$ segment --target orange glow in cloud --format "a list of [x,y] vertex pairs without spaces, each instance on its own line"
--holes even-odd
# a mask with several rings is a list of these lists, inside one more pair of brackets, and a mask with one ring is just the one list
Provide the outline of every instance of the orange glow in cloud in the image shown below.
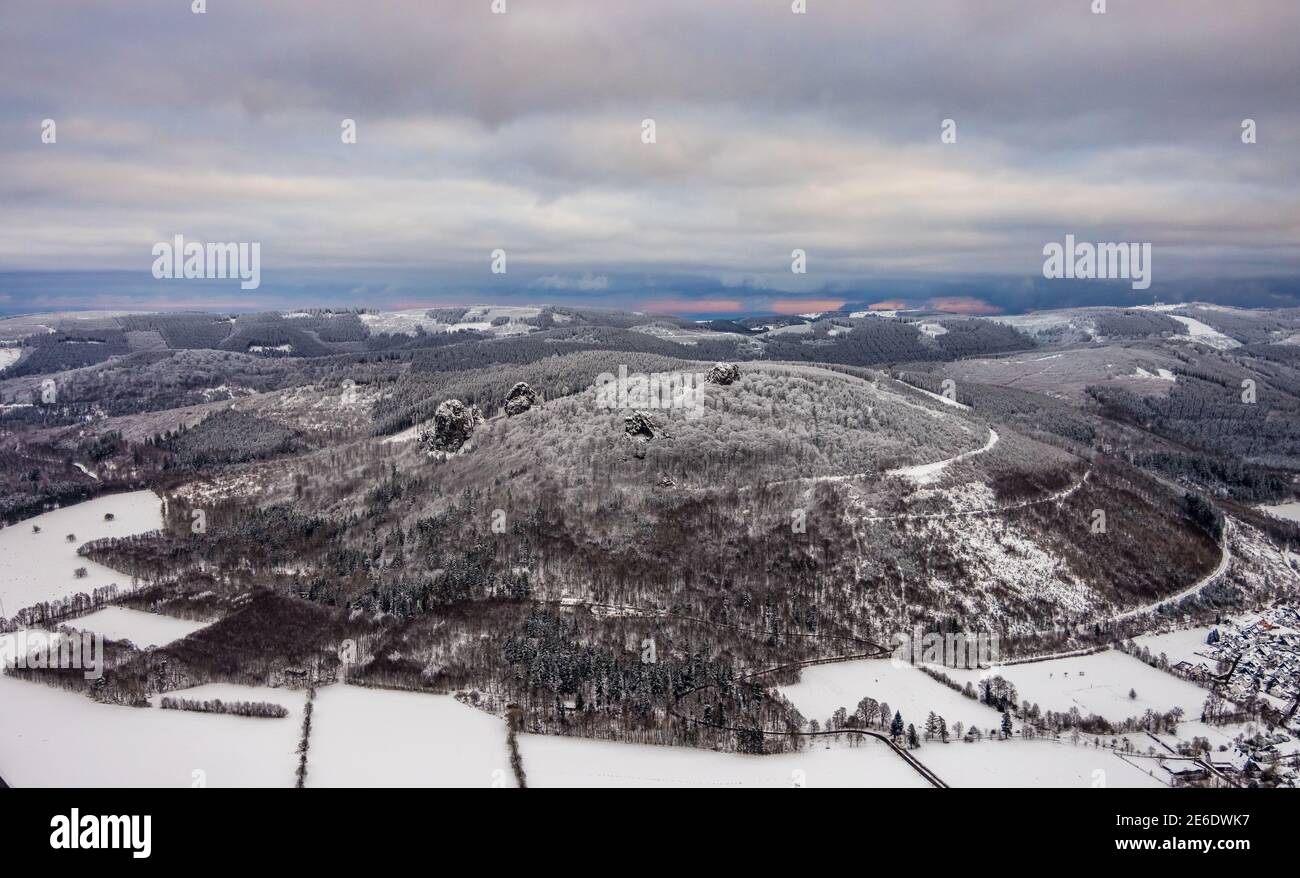
[[1002,309],[978,298],[972,297],[944,297],[931,300],[929,304],[935,310],[946,313],[969,315],[988,315],[1001,313]]
[[643,303],[640,309],[647,312],[672,314],[687,313],[718,313],[739,312],[743,310],[743,305],[741,301],[736,299],[659,299]]
[[868,310],[872,311],[895,310],[907,310],[907,305],[904,301],[898,300],[887,300],[868,305]]
[[845,299],[806,299],[804,300],[778,300],[772,303],[771,308],[773,313],[785,315],[795,315],[804,313],[839,310],[845,303]]

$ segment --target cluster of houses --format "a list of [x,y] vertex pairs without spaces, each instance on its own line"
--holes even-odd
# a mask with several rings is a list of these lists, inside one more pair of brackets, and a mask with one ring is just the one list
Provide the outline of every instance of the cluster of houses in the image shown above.
[[1179,661],[1170,668],[1179,675],[1198,681],[1219,683],[1225,697],[1239,703],[1262,698],[1288,718],[1288,724],[1297,723],[1297,701],[1300,697],[1300,609],[1290,606],[1277,606],[1249,616],[1238,623],[1228,622],[1209,631],[1206,644],[1197,653],[1203,660]]
[[1173,786],[1250,786],[1254,785],[1300,787],[1300,767],[1297,763],[1297,750],[1290,735],[1280,731],[1257,732],[1253,737],[1242,737],[1230,744],[1194,755],[1171,755],[1157,758],[1158,777]]
[[1280,727],[1271,725],[1248,738],[1240,736],[1234,743],[1196,755],[1181,755],[1162,758],[1159,763],[1165,780],[1175,785],[1241,785],[1256,782],[1290,786],[1300,785],[1300,751],[1295,742],[1300,736],[1300,610],[1292,606],[1276,606],[1262,612],[1215,626],[1194,656],[1171,665],[1169,670],[1218,691],[1225,701],[1213,696],[1207,703],[1207,711],[1216,702],[1230,715],[1233,705],[1262,704],[1271,708],[1264,716],[1282,717]]

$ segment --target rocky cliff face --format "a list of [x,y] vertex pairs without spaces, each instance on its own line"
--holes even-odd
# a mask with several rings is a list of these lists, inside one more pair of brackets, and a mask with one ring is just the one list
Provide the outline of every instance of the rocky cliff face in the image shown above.
[[523,413],[539,403],[539,395],[526,382],[517,382],[506,395],[505,410],[507,415],[512,417]]
[[708,372],[705,377],[706,382],[719,385],[729,385],[739,379],[739,369],[735,364],[719,362],[712,367]]
[[441,403],[435,412],[433,431],[423,431],[420,436],[421,443],[430,451],[454,452],[459,450],[471,436],[476,426],[484,421],[484,417],[476,405],[468,405],[457,399],[449,399]]
[[657,435],[654,424],[649,415],[641,411],[633,411],[624,416],[624,429],[626,434],[635,440],[646,442],[653,438]]

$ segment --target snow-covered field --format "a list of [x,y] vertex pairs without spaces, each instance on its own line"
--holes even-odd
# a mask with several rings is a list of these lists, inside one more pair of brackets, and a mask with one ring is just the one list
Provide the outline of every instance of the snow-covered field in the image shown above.
[[[160,709],[158,695],[149,709],[98,704],[79,694],[0,675],[0,777],[13,786],[191,786],[196,769],[204,772],[208,786],[293,786],[305,692],[217,683],[166,693],[173,697],[269,702],[289,708],[290,716],[279,719],[237,717]],[[309,786],[513,786],[504,722],[444,696],[335,685],[319,689],[314,703],[308,777]]]
[[768,336],[793,335],[802,335],[811,334],[814,326],[810,323],[796,323],[769,329],[765,334]]
[[[900,712],[905,723],[912,723],[921,731],[930,711],[943,716],[950,730],[958,720],[968,727],[974,724],[986,732],[999,726],[1000,714],[991,708],[950,689],[914,667],[888,659],[875,659],[814,666],[802,670],[800,682],[792,686],[781,687],[781,691],[805,717],[823,723],[842,705],[852,714],[861,698],[868,696],[889,704],[891,710]],[[956,672],[949,671],[949,676],[956,678]]]
[[1149,649],[1154,657],[1164,653],[1171,664],[1184,660],[1193,663],[1210,661],[1200,654],[1205,651],[1207,636],[1214,626],[1204,626],[1197,628],[1182,630],[1161,634],[1145,635],[1134,638],[1136,643]]
[[[423,308],[360,314],[360,318],[370,329],[372,333],[385,333],[415,335],[418,327],[429,333],[473,330],[498,335],[515,335],[529,333],[535,328],[522,321],[539,316],[541,309],[537,307],[525,307],[474,306],[469,308],[457,324],[441,323],[427,316],[427,309]],[[492,326],[492,320],[499,317],[506,317],[511,322],[497,326]]]
[[109,640],[129,640],[138,647],[162,646],[184,637],[204,627],[207,623],[188,620],[115,606],[108,606],[93,613],[71,620],[68,624],[75,628],[99,633]]
[[1269,506],[1262,506],[1256,507],[1261,511],[1267,514],[1293,521],[1300,522],[1300,501],[1294,501],[1292,502]]
[[963,742],[923,745],[914,755],[951,787],[1030,787],[1087,788],[1157,787],[1165,785],[1138,766],[1125,761],[1106,748],[1097,748],[1083,744],[1061,743],[1045,739],[1001,741]]
[[[13,786],[191,786],[201,779],[208,787],[293,785],[305,693],[298,691],[215,683],[167,694],[186,698],[272,702],[291,710],[283,719],[258,719],[159,709],[159,695],[147,709],[98,704],[81,695],[0,675],[0,777]],[[443,696],[336,685],[320,689],[315,700],[307,784],[318,787],[404,786],[514,787],[503,722]],[[530,787],[919,787],[927,783],[880,740],[816,739],[805,752],[761,756],[525,734],[518,740]],[[951,786],[1158,787],[1159,781],[1103,748],[1039,740],[925,743],[915,755]],[[942,694],[949,691],[914,670],[873,662],[892,671],[892,689],[877,690],[905,714],[919,702],[943,713]],[[987,726],[997,713],[951,693],[979,710],[972,718]],[[1227,739],[1221,731],[1210,730],[1213,744]],[[933,686],[940,698],[927,696]]]
[[[1241,346],[1241,343],[1196,319],[1175,314],[1170,314],[1169,316],[1185,325],[1191,340],[1208,346],[1218,350],[1225,350]],[[1175,341],[1180,337],[1175,336]]]
[[489,324],[495,319],[502,317],[515,321],[519,321],[538,317],[542,309],[536,306],[512,306],[478,305],[470,307],[461,319],[461,323],[480,323]]
[[360,319],[369,327],[372,333],[385,333],[414,335],[418,327],[422,327],[427,331],[438,331],[441,325],[426,316],[426,309],[409,309],[404,311],[384,312],[378,314],[368,313],[360,315]]
[[714,752],[687,748],[631,744],[550,736],[520,735],[519,743],[529,786],[544,787],[913,787],[930,785],[884,743],[874,739],[851,747],[841,742],[818,742],[805,752],[766,756]]
[[1137,367],[1135,374],[1138,378],[1165,380],[1163,381],[1175,382],[1177,376],[1170,370],[1163,368],[1158,368],[1154,374],[1142,367]]
[[[11,615],[25,607],[116,583],[121,590],[130,587],[130,577],[77,555],[77,548],[88,541],[111,536],[121,537],[157,529],[162,526],[161,501],[150,490],[105,496],[43,514],[0,530],[0,615]],[[74,578],[74,570],[84,566],[89,574],[83,579]],[[104,521],[105,514],[113,514],[114,520]],[[33,526],[40,526],[40,533],[33,533]],[[75,534],[75,540],[67,541],[68,534]]]
[[506,726],[502,720],[460,703],[450,696],[335,685],[319,689],[314,702],[307,779],[308,787],[468,787],[515,786],[506,739]]
[[281,719],[251,718],[100,704],[76,693],[0,675],[0,776],[11,786],[44,787],[123,786],[191,787],[201,778],[210,787],[293,786],[304,692],[223,684],[211,684],[168,694],[187,698],[258,701],[282,704],[291,714]]
[[[1199,715],[1208,693],[1198,686],[1151,667],[1136,659],[1114,650],[1089,655],[998,667],[983,672],[955,669],[946,670],[947,675],[964,684],[967,679],[977,683],[981,674],[999,674],[1016,686],[1019,700],[1038,704],[1042,710],[1065,712],[1076,706],[1083,715],[1097,714],[1112,722],[1141,715],[1149,708],[1164,713],[1177,706],[1189,717]],[[1136,692],[1136,698],[1129,698],[1130,689]]]
[[0,372],[17,362],[21,355],[20,349],[11,347],[0,347]]
[[58,643],[63,641],[63,635],[41,628],[27,628],[0,635],[0,663],[7,663],[23,653],[29,653],[35,650],[45,649],[51,642]]

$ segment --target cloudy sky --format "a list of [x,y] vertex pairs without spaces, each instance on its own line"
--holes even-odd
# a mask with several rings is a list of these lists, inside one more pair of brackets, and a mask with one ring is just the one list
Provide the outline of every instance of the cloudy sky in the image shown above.
[[[698,314],[814,310],[844,302],[905,302],[973,312],[1070,304],[1207,298],[1251,304],[1300,304],[1300,6],[1293,0],[1109,0],[1104,16],[1081,0],[807,0],[807,14],[792,14],[790,0],[506,0],[506,15],[492,14],[490,0],[208,0],[206,14],[193,14],[189,0],[2,0],[0,13],[0,311],[93,307],[253,309],[309,303],[398,308],[489,301],[582,303]],[[1045,281],[1042,247],[1070,233],[1080,240],[1152,242],[1154,287],[1141,293],[1124,283]],[[262,287],[242,291],[237,281],[158,281],[150,273],[153,245],[179,234],[198,241],[261,243]],[[491,274],[490,253],[506,250],[507,274]],[[1242,119],[1255,119],[1258,143],[1242,144]],[[791,273],[793,249],[807,251],[807,274]],[[955,120],[957,143],[941,143],[941,120]],[[357,143],[342,143],[342,120],[356,120]],[[56,121],[56,143],[41,142],[44,119]],[[654,119],[656,143],[642,143],[642,120]]]

